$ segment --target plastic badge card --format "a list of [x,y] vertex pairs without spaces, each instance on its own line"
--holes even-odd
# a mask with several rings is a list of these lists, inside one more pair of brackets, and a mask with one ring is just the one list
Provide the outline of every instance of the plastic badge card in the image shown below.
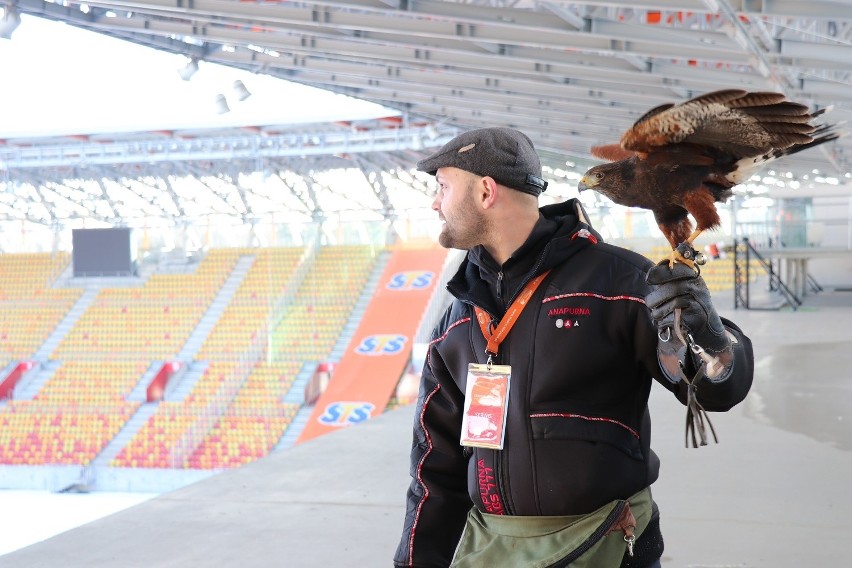
[[500,365],[470,364],[468,370],[464,413],[462,422],[461,445],[499,449],[503,448],[510,378],[510,365]]

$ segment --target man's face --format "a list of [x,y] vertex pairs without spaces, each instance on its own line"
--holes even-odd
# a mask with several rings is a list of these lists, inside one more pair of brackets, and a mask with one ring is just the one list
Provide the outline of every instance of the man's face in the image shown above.
[[435,175],[438,186],[438,191],[432,206],[444,223],[438,241],[442,247],[466,250],[483,243],[486,225],[486,218],[476,199],[476,184],[480,177],[456,168],[440,168]]

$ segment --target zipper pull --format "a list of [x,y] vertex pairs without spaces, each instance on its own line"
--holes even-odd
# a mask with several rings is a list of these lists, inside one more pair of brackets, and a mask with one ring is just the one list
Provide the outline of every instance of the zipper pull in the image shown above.
[[633,557],[634,553],[634,544],[636,539],[634,531],[637,525],[636,520],[630,508],[629,502],[625,502],[624,507],[619,516],[606,532],[605,536],[613,532],[623,532],[623,539],[627,546],[627,552],[628,556]]
[[498,299],[502,299],[502,289],[503,273],[501,270],[497,275],[498,280],[497,289],[497,295]]

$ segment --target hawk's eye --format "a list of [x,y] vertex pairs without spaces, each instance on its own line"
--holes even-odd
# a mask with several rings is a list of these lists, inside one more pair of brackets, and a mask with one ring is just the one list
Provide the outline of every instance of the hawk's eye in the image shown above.
[[595,173],[595,177],[598,181],[599,180],[603,179],[605,174],[602,172],[597,172]]

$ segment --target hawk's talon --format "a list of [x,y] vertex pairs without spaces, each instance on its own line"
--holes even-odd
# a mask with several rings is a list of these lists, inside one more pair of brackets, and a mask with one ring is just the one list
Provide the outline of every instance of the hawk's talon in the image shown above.
[[669,268],[672,270],[676,261],[687,265],[697,272],[699,272],[698,265],[703,265],[706,261],[706,256],[700,253],[693,248],[690,241],[688,240],[679,244],[672,252],[668,259]]

